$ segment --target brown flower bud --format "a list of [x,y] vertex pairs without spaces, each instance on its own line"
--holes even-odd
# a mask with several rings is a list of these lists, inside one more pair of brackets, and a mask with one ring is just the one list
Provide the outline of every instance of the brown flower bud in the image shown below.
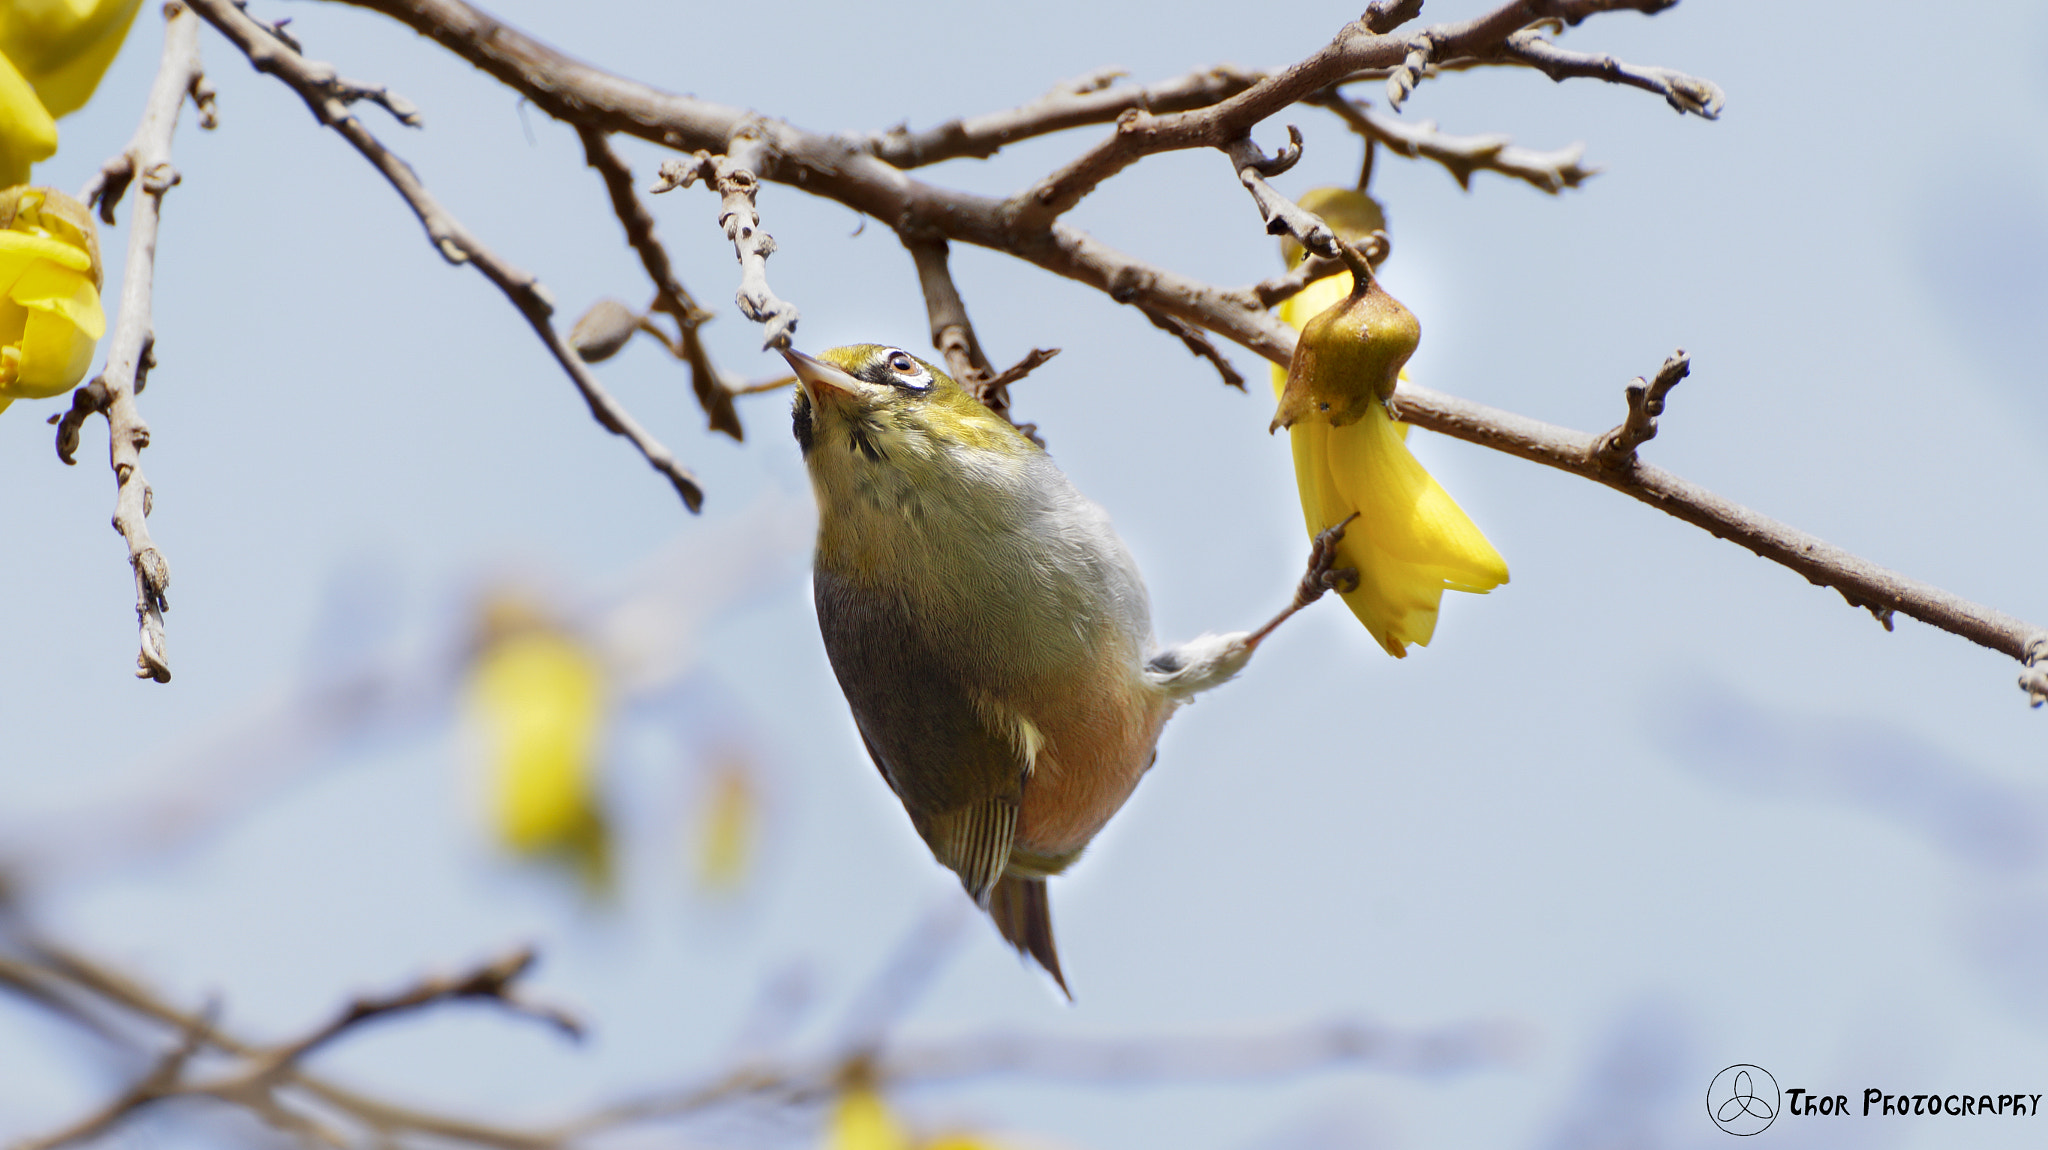
[[1382,402],[1393,394],[1400,370],[1419,344],[1419,323],[1413,314],[1380,286],[1375,276],[1358,274],[1350,295],[1311,319],[1302,329],[1288,371],[1287,381],[1269,431],[1291,426],[1311,417],[1341,428],[1363,417],[1372,402]]
[[616,354],[634,334],[641,318],[621,302],[611,298],[600,298],[580,317],[569,334],[568,343],[586,363],[598,363]]

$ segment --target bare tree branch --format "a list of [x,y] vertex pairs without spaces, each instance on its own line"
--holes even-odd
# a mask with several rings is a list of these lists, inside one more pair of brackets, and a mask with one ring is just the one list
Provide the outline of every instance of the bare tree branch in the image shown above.
[[1666,68],[1630,65],[1611,56],[1574,52],[1558,47],[1531,30],[1524,30],[1506,38],[1505,56],[1540,70],[1556,82],[1575,77],[1595,78],[1631,86],[1662,95],[1676,112],[1696,114],[1709,120],[1716,119],[1725,103],[1725,94],[1713,83]]
[[1411,1032],[1352,1021],[1277,1028],[1264,1033],[1111,1039],[1022,1034],[993,1034],[924,1042],[896,1042],[876,1050],[859,1049],[808,1062],[743,1066],[695,1085],[617,1103],[562,1126],[553,1133],[563,1144],[613,1130],[750,1102],[784,1105],[814,1104],[834,1095],[851,1072],[891,1086],[936,1085],[993,1076],[1019,1077],[1084,1086],[1118,1086],[1138,1083],[1227,1082],[1279,1078],[1353,1067],[1398,1074],[1441,1074],[1498,1063],[1511,1054],[1518,1040],[1511,1029],[1494,1023]]
[[1009,144],[1077,127],[1111,122],[1131,108],[1164,113],[1205,107],[1246,89],[1265,74],[1220,64],[1159,84],[1143,86],[1113,84],[1125,74],[1120,69],[1108,69],[1059,85],[1042,97],[1016,108],[948,122],[915,134],[901,127],[867,137],[865,144],[868,153],[904,171],[958,157],[989,158]]
[[1456,136],[1439,133],[1433,121],[1413,125],[1374,112],[1364,105],[1332,93],[1315,102],[1332,110],[1357,132],[1401,156],[1430,159],[1442,165],[1463,188],[1468,188],[1474,171],[1495,171],[1551,194],[1580,185],[1600,170],[1581,165],[1585,149],[1581,143],[1547,153],[1518,147],[1505,135]]
[[95,1111],[48,1135],[15,1144],[14,1150],[49,1150],[93,1139],[111,1130],[136,1112],[160,1100],[182,1092],[181,1083],[187,1065],[203,1048],[216,1011],[210,1003],[205,1010],[191,1018],[191,1025],[184,1028],[175,1046],[163,1054],[139,1080]]
[[941,353],[950,375],[994,413],[1016,427],[1041,448],[1046,445],[1034,424],[1016,422],[1012,413],[1008,386],[1059,353],[1035,348],[1022,362],[998,374],[981,349],[949,268],[949,249],[943,238],[916,237],[906,232],[899,233],[916,266],[931,326],[933,346]]
[[1611,469],[1626,468],[1635,462],[1637,449],[1656,434],[1656,417],[1662,414],[1665,397],[1669,390],[1690,373],[1690,361],[1683,349],[1678,349],[1665,361],[1649,385],[1640,376],[1626,387],[1627,416],[1624,423],[1597,439],[1592,458],[1598,465]]
[[764,349],[789,347],[800,315],[795,307],[777,297],[767,282],[766,259],[777,249],[772,235],[762,229],[756,200],[760,181],[758,171],[767,167],[774,152],[758,126],[747,124],[735,132],[727,152],[717,155],[699,150],[693,162],[669,161],[662,165],[658,184],[652,189],[657,195],[701,180],[721,197],[719,220],[741,266],[741,284],[735,297],[744,316],[764,326]]
[[655,221],[639,198],[630,169],[611,148],[604,132],[580,125],[577,130],[585,148],[587,163],[601,174],[616,214],[657,293],[651,310],[669,315],[677,325],[678,335],[674,343],[656,329],[672,352],[689,365],[694,393],[712,428],[743,442],[744,434],[733,403],[733,391],[710,361],[697,330],[714,315],[700,306],[674,276],[670,259],[655,232]]
[[[101,1133],[146,1104],[172,1096],[205,1097],[246,1108],[271,1125],[297,1132],[324,1130],[307,1115],[282,1101],[279,1094],[297,1092],[382,1141],[402,1133],[503,1150],[548,1150],[560,1144],[551,1137],[398,1105],[326,1082],[304,1070],[302,1059],[327,1042],[372,1018],[460,999],[483,999],[567,1029],[578,1025],[565,1015],[526,1004],[513,993],[513,982],[529,967],[532,955],[522,950],[458,976],[428,979],[390,996],[357,1000],[336,1017],[301,1038],[270,1047],[229,1036],[215,1025],[212,1010],[185,1013],[133,980],[76,953],[33,939],[29,944],[36,961],[25,962],[0,955],[0,984],[12,988],[35,987],[38,999],[52,1001],[66,1015],[82,1022],[95,1016],[65,987],[176,1033],[180,1043],[171,1055],[159,1059],[150,1073],[94,1113],[30,1145],[52,1148]],[[188,1068],[195,1055],[208,1051],[240,1060],[244,1065],[219,1076],[194,1080]]]
[[1815,584],[1835,588],[1850,604],[1879,614],[1896,611],[2022,661],[2048,654],[2048,630],[1891,571],[1638,460],[1616,471],[1597,462],[1599,439],[1403,382],[1389,406],[1404,421],[1600,482],[1794,571]]
[[1219,374],[1223,383],[1242,391],[1246,388],[1245,378],[1211,341],[1198,329],[1173,316],[1141,306],[1141,311],[1154,325],[1179,339],[1190,353],[1209,362]]
[[308,60],[288,41],[228,0],[187,0],[193,8],[243,52],[258,71],[271,74],[296,91],[321,123],[340,134],[383,175],[416,214],[438,252],[451,264],[471,263],[513,303],[572,380],[602,427],[629,440],[672,484],[691,512],[700,511],[704,494],[695,476],[613,399],[552,324],[553,300],[535,277],[512,266],[482,244],[429,193],[411,167],[384,146],[350,111],[351,101],[362,98],[360,86],[339,87],[333,67]]
[[135,397],[144,387],[154,341],[152,318],[155,249],[164,194],[181,178],[170,160],[172,140],[184,100],[208,98],[201,106],[202,123],[210,126],[213,111],[198,52],[197,23],[184,5],[174,0],[164,7],[166,30],[162,62],[136,133],[122,154],[103,166],[82,192],[86,204],[98,203],[102,219],[112,223],[114,203],[138,175],[142,182],[129,232],[118,312],[103,372],[74,399],[70,414],[51,420],[59,425],[57,452],[69,464],[82,421],[90,410],[104,414],[108,420],[110,461],[118,486],[113,526],[126,540],[135,583],[139,642],[137,676],[165,684],[170,678],[163,613],[167,610],[168,564],[150,535],[147,523],[154,495],[140,465],[140,452],[150,444],[150,432],[139,411]]

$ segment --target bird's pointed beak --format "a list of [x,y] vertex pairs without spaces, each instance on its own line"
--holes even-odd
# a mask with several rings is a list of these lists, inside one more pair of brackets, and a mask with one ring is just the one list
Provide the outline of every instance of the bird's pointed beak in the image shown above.
[[796,375],[799,385],[814,404],[822,402],[843,402],[861,393],[866,388],[858,379],[834,365],[790,348],[781,348],[781,353]]

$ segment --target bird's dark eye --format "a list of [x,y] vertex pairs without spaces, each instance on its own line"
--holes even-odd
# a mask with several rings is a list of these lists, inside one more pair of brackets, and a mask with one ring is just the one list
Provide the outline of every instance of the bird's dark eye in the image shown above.
[[887,360],[889,367],[896,371],[907,375],[916,373],[918,369],[915,360],[906,353],[899,351],[891,353]]

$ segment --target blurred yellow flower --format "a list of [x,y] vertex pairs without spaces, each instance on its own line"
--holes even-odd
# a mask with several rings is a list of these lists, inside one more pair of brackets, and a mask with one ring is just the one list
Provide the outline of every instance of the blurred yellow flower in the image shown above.
[[[1358,587],[1341,597],[1388,654],[1404,658],[1408,644],[1426,645],[1432,637],[1444,589],[1483,593],[1509,581],[1505,561],[1461,509],[1410,453],[1405,442],[1408,426],[1394,422],[1376,395],[1356,420],[1339,427],[1319,418],[1301,418],[1289,428],[1298,487],[1307,530],[1311,536],[1357,513],[1337,551],[1337,565],[1358,570]],[[1367,195],[1350,189],[1318,188],[1299,201],[1354,243],[1383,225],[1380,209]],[[1314,317],[1344,303],[1353,292],[1353,276],[1342,270],[1314,282],[1279,307],[1279,317],[1299,331]],[[1275,367],[1273,375],[1276,398],[1285,393],[1288,371]],[[1289,244],[1285,253],[1292,267],[1306,256],[1298,244]]]
[[27,182],[31,165],[53,154],[58,144],[54,119],[83,107],[114,59],[140,7],[140,0],[0,0],[0,188]]
[[944,1133],[928,1139],[913,1139],[872,1086],[863,1081],[848,1086],[839,1097],[827,1121],[823,1150],[1002,1150],[1003,1145],[976,1134],[956,1131]]
[[106,326],[98,291],[102,281],[95,225],[86,207],[61,192],[39,187],[12,187],[0,192],[0,411],[16,399],[49,397],[71,389],[83,378]]
[[748,760],[735,749],[724,752],[708,775],[696,839],[699,881],[709,890],[727,892],[737,888],[746,875],[753,852],[758,805],[756,787]]
[[601,663],[581,641],[550,623],[542,612],[524,600],[502,595],[486,605],[478,650],[470,671],[470,710],[484,737],[492,820],[503,844],[519,854],[566,856],[594,887],[602,887],[609,878],[609,843],[595,787],[606,713],[604,672]]
[[828,1120],[825,1133],[824,1150],[913,1150],[909,1136],[891,1112],[882,1098],[870,1085],[853,1085],[841,1094]]

